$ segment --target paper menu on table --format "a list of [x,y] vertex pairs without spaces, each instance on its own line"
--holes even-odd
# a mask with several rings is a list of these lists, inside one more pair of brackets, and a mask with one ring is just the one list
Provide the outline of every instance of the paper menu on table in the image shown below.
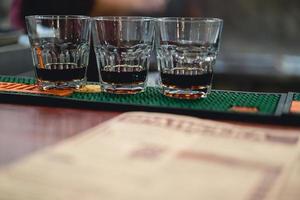
[[287,181],[289,170],[294,162],[298,152],[299,133],[285,133],[255,128],[248,128],[212,121],[174,115],[137,112],[135,113],[127,113],[87,131],[80,135],[34,155],[0,170],[0,199],[10,200],[25,199],[35,200],[72,199],[95,199],[118,200],[137,199],[141,200],[182,199],[197,200],[201,199],[214,200],[222,199],[255,200],[272,200],[279,196],[283,183]]

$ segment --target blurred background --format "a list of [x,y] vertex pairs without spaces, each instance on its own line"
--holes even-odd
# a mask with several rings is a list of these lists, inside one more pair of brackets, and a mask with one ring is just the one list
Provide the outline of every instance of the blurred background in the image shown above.
[[[24,16],[35,14],[76,14],[96,16],[103,15],[130,15],[165,16],[177,16],[218,17],[224,19],[224,25],[220,55],[215,69],[214,84],[214,89],[224,89],[254,91],[277,92],[300,91],[300,1],[292,0],[287,1],[281,0],[229,0],[225,1],[221,0],[42,0],[0,0],[0,74],[14,75],[18,74],[25,75],[33,69],[29,47],[22,36],[24,32]],[[90,74],[95,70],[95,63],[92,56]]]

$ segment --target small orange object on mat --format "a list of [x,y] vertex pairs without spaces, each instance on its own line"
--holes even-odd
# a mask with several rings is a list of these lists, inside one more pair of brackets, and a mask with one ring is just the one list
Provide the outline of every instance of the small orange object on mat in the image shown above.
[[37,94],[43,94],[61,96],[68,96],[72,94],[73,92],[73,90],[68,89],[61,89],[63,90],[57,89],[53,89],[45,91],[39,89],[37,85],[25,84],[16,83],[0,82],[0,91],[15,92],[19,92]]
[[252,107],[238,106],[234,106],[229,109],[230,111],[241,112],[251,113],[255,113],[259,111],[257,107]]
[[293,101],[290,109],[290,112],[295,113],[300,113],[300,101]]

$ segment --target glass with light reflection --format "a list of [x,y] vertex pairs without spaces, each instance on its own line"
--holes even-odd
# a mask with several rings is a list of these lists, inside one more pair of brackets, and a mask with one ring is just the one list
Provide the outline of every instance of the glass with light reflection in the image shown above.
[[38,85],[41,90],[54,89],[80,88],[86,84],[86,73],[89,59],[90,43],[90,18],[86,16],[53,16],[47,15],[45,16],[26,16],[26,20],[27,30],[31,46],[33,62]]
[[170,97],[186,99],[192,99],[205,98],[210,92],[212,83],[213,71],[219,49],[223,22],[221,19],[213,18],[177,18],[168,17],[158,19],[157,23],[158,27],[157,58],[158,66],[160,73],[160,86],[163,94]]
[[116,94],[133,94],[141,92],[145,89],[146,85],[151,52],[153,48],[154,26],[154,19],[149,17],[125,17],[97,17],[93,19],[92,31],[93,35],[93,42],[99,71],[100,81],[103,91]]

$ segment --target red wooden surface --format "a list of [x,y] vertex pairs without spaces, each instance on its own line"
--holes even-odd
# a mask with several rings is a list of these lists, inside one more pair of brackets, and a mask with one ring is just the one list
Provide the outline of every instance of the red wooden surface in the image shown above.
[[[57,108],[49,107],[29,106],[6,104],[0,104],[0,166],[11,162],[40,149],[63,140],[64,139],[77,134],[107,120],[119,115],[121,112],[98,111],[88,110]],[[256,127],[265,128],[271,131],[278,130],[288,134],[290,131],[300,133],[300,128],[271,125],[241,123],[232,121],[226,123],[236,124],[248,127]]]
[[0,104],[0,165],[6,164],[32,152],[42,148],[48,145],[53,144],[66,138],[77,134],[111,118],[121,113],[74,109],[56,108],[49,107],[27,106],[4,104]]

